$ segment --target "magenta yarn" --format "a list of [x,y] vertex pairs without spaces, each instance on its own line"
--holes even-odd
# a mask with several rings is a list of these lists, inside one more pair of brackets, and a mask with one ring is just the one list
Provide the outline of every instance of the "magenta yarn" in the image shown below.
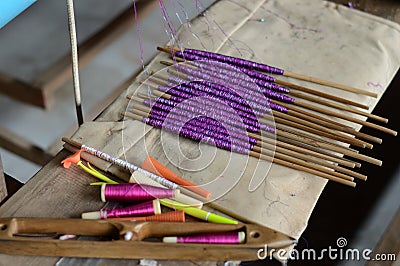
[[[178,106],[182,109],[193,113],[198,112],[204,112],[210,114],[214,116],[225,116],[224,123],[241,128],[244,126],[247,131],[252,132],[259,132],[260,128],[268,132],[276,134],[275,128],[267,125],[261,124],[257,121],[252,120],[248,119],[244,119],[238,122],[235,116],[229,108],[223,108],[226,106],[220,106],[221,109],[215,108],[207,102],[205,100],[203,104],[195,102],[190,104],[192,106],[182,105]],[[155,103],[149,100],[144,100],[143,104],[147,106],[152,107],[152,110],[160,110],[164,112],[164,113],[168,113],[181,102],[185,99],[175,97],[176,101],[163,98],[158,98]],[[201,102],[204,99],[196,99]]]
[[142,122],[153,126],[159,128],[178,134],[184,137],[192,139],[192,140],[201,141],[207,144],[214,145],[219,148],[243,154],[248,154],[249,150],[247,148],[243,147],[218,139],[214,139],[202,132],[198,132],[198,130],[192,130],[185,127],[180,127],[173,124],[169,123],[164,124],[162,120],[158,120],[154,118],[146,118],[142,118]]
[[121,184],[106,184],[104,190],[104,197],[106,201],[125,202],[129,202],[142,201],[149,200],[157,198],[170,198],[174,197],[174,190],[161,188],[148,185],[133,183],[125,183]]
[[263,93],[266,97],[276,99],[285,102],[289,103],[293,103],[294,99],[291,97],[272,90],[264,87],[260,87],[255,83],[249,80],[237,79],[233,81],[232,79],[224,74],[222,74],[204,69],[195,69],[178,64],[174,67],[190,76],[189,79],[194,79],[199,78],[204,80],[208,80],[213,83],[218,84],[227,84],[227,86],[234,86],[237,88],[241,88],[241,90],[244,95],[253,93],[251,91],[259,91]]
[[243,74],[247,75],[254,82],[258,85],[262,87],[274,90],[278,92],[285,93],[290,93],[290,89],[274,83],[276,79],[272,77],[259,72],[241,67],[224,64],[217,61],[201,60],[203,61],[192,61],[191,64],[200,68],[219,73],[228,77],[232,79],[238,79],[245,80]]
[[101,219],[112,218],[127,217],[142,216],[147,216],[154,215],[155,213],[154,206],[154,202],[152,201],[148,201],[134,205],[126,207],[118,207],[111,209],[100,210],[100,217]]
[[223,232],[221,233],[210,233],[198,235],[186,236],[178,236],[177,239],[177,243],[193,243],[214,244],[239,244],[240,242],[238,234],[238,232]]
[[196,131],[214,139],[218,139],[222,141],[242,147],[251,150],[257,142],[257,140],[246,135],[246,133],[238,130],[232,129],[228,130],[219,122],[208,117],[200,117],[190,118],[190,116],[186,117],[184,115],[180,116],[173,114],[169,114],[160,110],[152,110],[150,114],[151,118],[163,121],[165,121],[168,115],[168,119],[173,119],[175,126],[181,127],[185,128],[189,130]]

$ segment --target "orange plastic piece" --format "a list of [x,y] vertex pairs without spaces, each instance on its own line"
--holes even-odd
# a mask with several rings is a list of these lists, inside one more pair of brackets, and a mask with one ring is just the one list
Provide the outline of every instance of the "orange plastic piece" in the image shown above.
[[149,221],[170,222],[185,222],[185,215],[183,210],[179,210],[177,211],[173,211],[160,214],[151,216],[143,217],[128,217],[112,218],[106,220],[130,221]]
[[159,175],[179,185],[183,186],[189,190],[207,199],[211,197],[211,193],[208,191],[185,179],[177,175],[169,169],[154,158],[150,156],[148,156],[144,161],[142,165],[142,168],[157,175]]
[[71,156],[65,159],[60,163],[64,165],[62,166],[65,168],[69,168],[71,165],[71,163],[77,164],[80,160],[81,161],[80,155],[82,151],[83,150],[80,150],[78,151]]

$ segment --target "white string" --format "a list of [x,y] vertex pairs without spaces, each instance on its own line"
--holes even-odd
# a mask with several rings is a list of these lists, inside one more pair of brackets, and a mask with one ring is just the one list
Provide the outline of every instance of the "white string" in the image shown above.
[[71,48],[72,66],[73,81],[74,89],[75,102],[77,115],[78,124],[79,126],[83,124],[83,118],[81,102],[81,95],[79,77],[78,53],[77,44],[77,40],[75,20],[73,0],[67,0],[68,20],[70,39]]

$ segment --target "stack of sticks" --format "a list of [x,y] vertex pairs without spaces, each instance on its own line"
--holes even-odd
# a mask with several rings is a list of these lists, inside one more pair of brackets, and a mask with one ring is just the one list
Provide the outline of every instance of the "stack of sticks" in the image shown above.
[[[221,148],[245,154],[319,176],[336,182],[355,187],[354,178],[364,180],[368,177],[349,168],[361,167],[361,161],[381,166],[380,160],[364,155],[349,146],[372,149],[374,144],[383,143],[381,138],[360,132],[350,126],[332,119],[333,118],[367,127],[396,136],[397,132],[383,126],[354,117],[350,113],[383,123],[387,123],[388,119],[362,110],[368,106],[333,95],[280,80],[266,74],[282,75],[304,80],[371,97],[378,97],[375,93],[315,78],[297,74],[263,64],[214,53],[191,49],[180,49],[173,47],[158,47],[158,50],[172,54],[173,62],[160,61],[169,67],[166,74],[155,74],[143,82],[151,93],[140,93],[126,96],[134,102],[130,111],[123,115],[165,129],[195,140],[205,140]],[[189,99],[198,99],[200,96],[203,100],[188,104]],[[211,119],[206,114],[214,114]],[[222,126],[219,119],[223,120]]]

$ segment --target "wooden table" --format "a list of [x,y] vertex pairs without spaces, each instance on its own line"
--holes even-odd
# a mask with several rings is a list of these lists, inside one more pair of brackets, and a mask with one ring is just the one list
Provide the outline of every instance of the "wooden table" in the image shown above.
[[[64,150],[60,152],[47,164],[21,189],[0,208],[0,216],[4,217],[11,216],[42,217],[42,206],[46,206],[46,217],[79,217],[83,209],[89,211],[103,207],[102,204],[98,199],[93,187],[86,186],[88,180],[96,180],[87,174],[81,172],[79,168],[73,167],[69,172],[60,167],[60,162],[71,153]],[[60,258],[48,257],[35,257],[19,256],[1,255],[0,265],[53,265],[60,260]],[[390,19],[400,22],[400,7],[399,3],[387,1],[392,8],[388,8],[382,9],[382,6],[371,9],[370,3],[375,1],[356,1],[356,8],[369,11],[373,9],[372,13],[379,14]],[[111,264],[120,265],[127,265],[133,262],[121,260],[98,260],[62,259],[59,265],[74,265],[91,262],[97,265],[107,265]],[[186,262],[187,265],[196,265],[195,262]],[[334,2],[347,3],[347,1],[336,1]]]
[[1,154],[0,156],[0,202],[6,198],[8,194],[4,175],[2,162],[1,158]]

